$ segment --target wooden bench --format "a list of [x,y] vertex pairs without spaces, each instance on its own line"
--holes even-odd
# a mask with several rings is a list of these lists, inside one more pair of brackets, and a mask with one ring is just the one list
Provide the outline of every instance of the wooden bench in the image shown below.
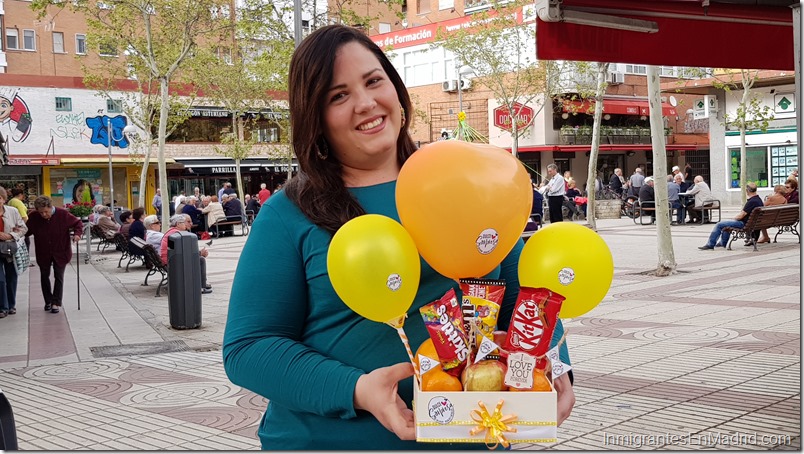
[[132,239],[132,241],[143,249],[145,257],[145,264],[148,270],[143,283],[142,286],[148,286],[148,279],[152,276],[158,273],[161,275],[161,279],[156,291],[156,296],[159,297],[161,292],[161,288],[167,284],[167,267],[161,259],[160,255],[152,245],[147,243],[139,238]]
[[[644,223],[644,216],[649,215],[652,219],[655,215],[656,211],[655,205],[655,201],[650,202],[655,206],[650,206],[646,207],[642,206],[642,201],[641,203],[638,199],[633,201],[633,205],[632,212],[633,214],[632,219],[636,225],[638,219],[640,225],[649,225],[653,223],[652,222],[648,224]],[[672,216],[674,208],[668,203],[668,216]]]
[[[700,225],[709,222],[720,222],[721,218],[721,203],[719,199],[712,199],[704,201],[703,205],[699,207],[691,207],[687,208],[687,212],[691,212],[700,213],[699,217],[700,219]],[[712,216],[716,210],[718,216],[717,221],[712,220]]]
[[731,232],[731,236],[728,244],[727,249],[731,250],[731,245],[734,240],[742,238],[752,241],[755,252],[757,249],[757,244],[754,238],[754,234],[761,232],[762,229],[775,228],[779,228],[773,240],[774,244],[779,234],[788,231],[798,237],[800,244],[800,236],[797,230],[797,226],[799,222],[800,208],[799,204],[785,204],[766,207],[755,208],[751,213],[743,228],[727,227],[722,230]]
[[219,226],[229,225],[241,227],[241,236],[246,236],[249,232],[249,226],[247,220],[245,216],[241,215],[238,219],[230,219],[232,216],[217,219],[216,222],[209,226],[209,230],[215,229],[216,236],[220,237],[220,231]]
[[[106,248],[111,246],[115,246],[116,244],[114,240],[114,232],[108,232],[103,230],[103,228],[96,224],[90,226],[90,233],[92,237],[99,239],[99,242],[97,246],[96,250],[100,252],[105,252]],[[101,246],[103,246],[103,251],[100,250]]]

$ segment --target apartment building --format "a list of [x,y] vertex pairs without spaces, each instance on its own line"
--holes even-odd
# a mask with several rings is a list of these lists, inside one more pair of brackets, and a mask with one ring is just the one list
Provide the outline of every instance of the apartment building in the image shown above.
[[[96,200],[109,204],[110,180],[114,187],[115,206],[132,207],[137,203],[142,162],[147,147],[124,134],[124,128],[132,123],[122,110],[122,100],[137,90],[134,82],[122,80],[118,85],[119,91],[102,97],[83,83],[83,66],[96,66],[106,59],[118,58],[116,49],[88,47],[86,18],[66,9],[38,19],[26,0],[6,0],[1,2],[2,42],[0,53],[0,128],[8,155],[8,163],[0,168],[0,184],[6,187],[24,186],[31,202],[39,194],[50,195],[58,206],[72,201],[71,189],[78,180],[88,180],[92,185]],[[190,111],[190,117],[168,140],[166,151],[170,191],[172,195],[198,187],[206,194],[213,194],[227,180],[236,185],[234,161],[215,152],[222,131],[231,124],[231,117],[225,109],[200,99]],[[280,140],[281,132],[277,122],[286,112],[256,110],[244,115],[245,119],[258,119],[246,134],[248,139],[253,134],[258,142],[253,155],[240,164],[245,193],[257,193],[262,182],[273,188],[287,179],[288,167],[297,168],[275,144]],[[156,188],[157,176],[156,149],[154,145],[148,171],[145,200],[151,201]],[[110,179],[109,161],[113,169]]]

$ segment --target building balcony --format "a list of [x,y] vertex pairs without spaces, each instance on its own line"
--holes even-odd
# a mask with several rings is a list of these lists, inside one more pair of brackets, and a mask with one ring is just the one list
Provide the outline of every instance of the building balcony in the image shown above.
[[[651,134],[649,128],[614,128],[605,126],[601,128],[600,135],[600,144],[651,144]],[[592,143],[592,128],[588,126],[576,127],[565,126],[560,130],[561,143],[568,145],[587,145]],[[665,133],[666,143],[673,143],[672,129],[665,127]]]

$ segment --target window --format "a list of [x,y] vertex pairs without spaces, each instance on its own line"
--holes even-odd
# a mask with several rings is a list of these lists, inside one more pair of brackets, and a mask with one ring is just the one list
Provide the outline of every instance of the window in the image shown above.
[[258,142],[267,143],[275,143],[279,141],[279,133],[278,128],[272,127],[267,128],[262,128],[258,129]]
[[389,33],[391,30],[391,25],[390,23],[386,23],[380,22],[379,25],[379,33],[383,34],[384,33]]
[[64,34],[61,32],[53,32],[52,36],[53,40],[53,53],[65,53],[64,42]]
[[35,31],[33,30],[27,29],[23,31],[23,48],[26,50],[35,51],[36,49]]
[[76,54],[85,55],[86,53],[86,35],[82,34],[75,34],[75,50]]
[[639,74],[643,75],[647,74],[647,66],[643,65],[638,65],[626,64],[625,67],[625,72],[631,74]]
[[17,29],[13,28],[6,28],[6,49],[19,49],[19,34]]
[[72,111],[72,107],[71,98],[67,97],[55,97],[55,105],[56,111]]
[[99,52],[100,56],[113,57],[117,57],[117,50],[115,44],[108,42],[103,43],[99,44]]
[[[768,187],[768,151],[767,147],[746,147],[746,157],[747,167],[746,171],[747,181],[754,182],[761,188]],[[730,161],[729,165],[730,175],[730,187],[734,189],[740,188],[744,186],[740,180],[740,148],[733,148],[729,150]]]
[[770,147],[771,153],[771,182],[770,186],[774,186],[778,184],[784,184],[788,177],[792,171],[798,169],[798,158],[797,145],[785,145],[781,146],[774,146]]
[[107,99],[107,112],[110,113],[122,113],[123,111],[123,105],[122,100],[116,99]]

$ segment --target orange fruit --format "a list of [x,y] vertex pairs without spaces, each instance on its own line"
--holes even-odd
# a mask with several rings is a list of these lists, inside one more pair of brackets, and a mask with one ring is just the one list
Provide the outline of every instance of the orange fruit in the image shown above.
[[[439,357],[437,353],[432,339],[429,338],[423,342],[416,351],[414,358],[417,368],[419,367],[419,354],[423,355],[436,361],[439,361]],[[437,369],[441,370],[440,365]]]
[[544,370],[537,369],[534,371],[534,375],[533,386],[529,389],[520,389],[511,387],[509,390],[514,392],[519,391],[541,391],[548,392],[552,390],[551,385],[545,374]]
[[460,380],[456,377],[445,372],[439,368],[435,368],[424,374],[421,378],[422,383],[421,384],[422,391],[462,391],[463,389]]

